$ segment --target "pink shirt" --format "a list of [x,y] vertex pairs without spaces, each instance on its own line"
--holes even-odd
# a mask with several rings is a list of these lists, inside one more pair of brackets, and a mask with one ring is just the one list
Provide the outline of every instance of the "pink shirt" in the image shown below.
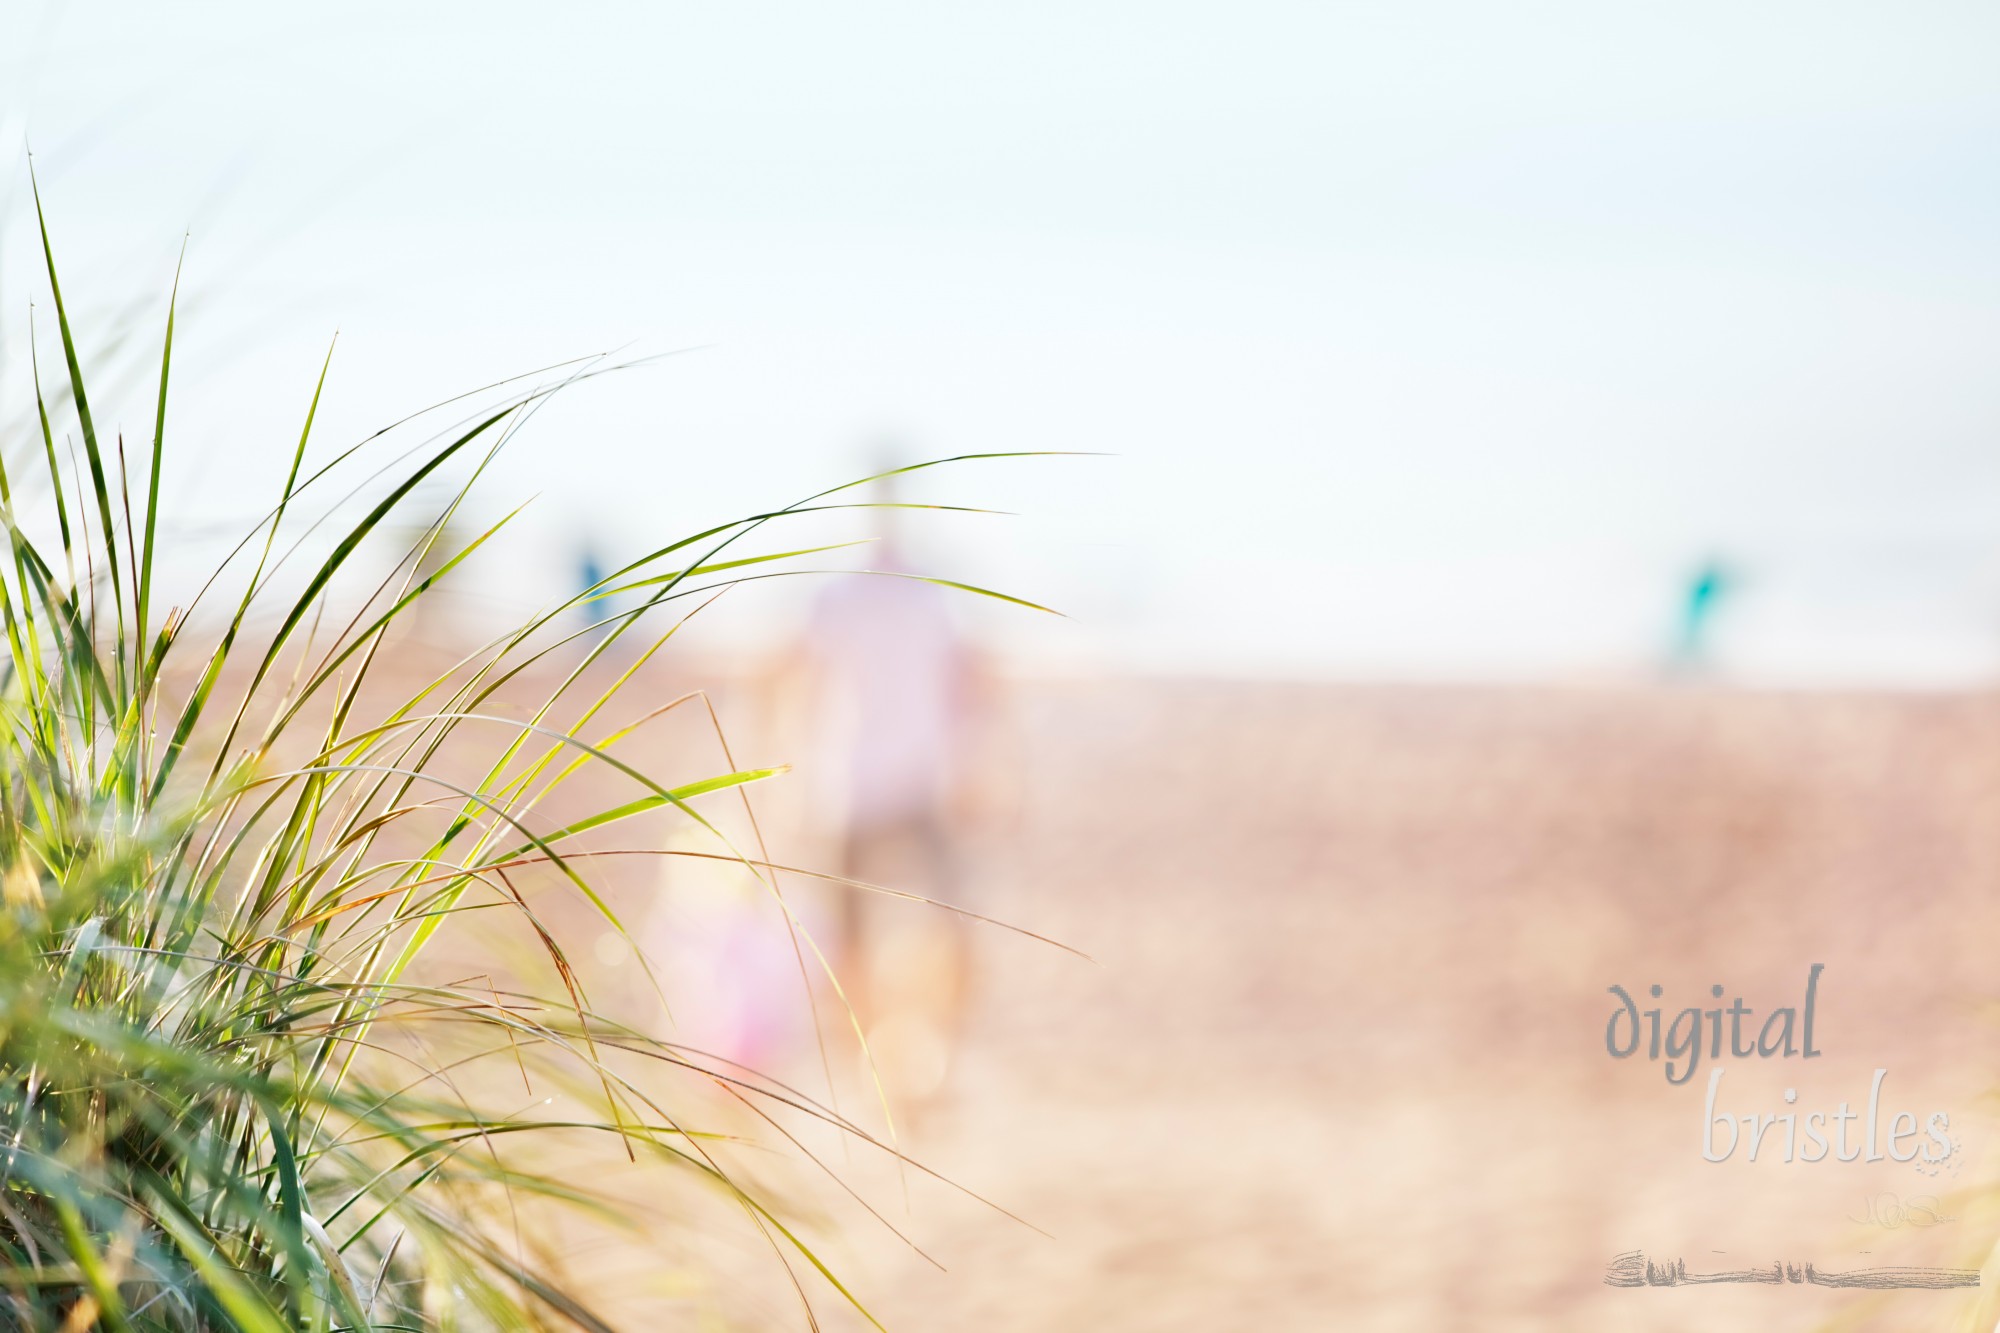
[[825,799],[852,828],[933,816],[949,794],[963,744],[969,660],[941,588],[915,579],[877,574],[843,577],[823,593],[814,609],[807,638],[819,694],[814,720],[820,734],[818,771]]

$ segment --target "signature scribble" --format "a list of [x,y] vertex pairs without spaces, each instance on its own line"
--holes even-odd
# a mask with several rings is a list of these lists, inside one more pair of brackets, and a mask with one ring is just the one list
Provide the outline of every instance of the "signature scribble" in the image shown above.
[[1684,1260],[1657,1263],[1647,1259],[1641,1251],[1633,1250],[1614,1256],[1607,1268],[1603,1282],[1614,1287],[1666,1287],[1715,1283],[1796,1284],[1876,1290],[1901,1289],[1942,1289],[1980,1286],[1980,1273],[1976,1270],[1894,1267],[1862,1269],[1843,1272],[1823,1272],[1810,1262],[1802,1265],[1778,1261],[1764,1267],[1712,1273],[1689,1273]]
[[1876,1226],[1886,1230],[1894,1230],[1905,1226],[1924,1228],[1956,1222],[1958,1217],[1944,1213],[1939,1199],[1932,1195],[1919,1196],[1904,1200],[1892,1192],[1865,1199],[1865,1217],[1848,1219],[1859,1224]]

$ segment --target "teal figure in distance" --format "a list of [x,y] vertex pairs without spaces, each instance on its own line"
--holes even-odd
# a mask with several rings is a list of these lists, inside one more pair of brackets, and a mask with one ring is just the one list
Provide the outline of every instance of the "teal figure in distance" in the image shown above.
[[1688,583],[1682,606],[1673,655],[1673,665],[1681,671],[1698,668],[1705,663],[1717,608],[1734,584],[1734,576],[1718,561],[1711,559],[1699,566]]

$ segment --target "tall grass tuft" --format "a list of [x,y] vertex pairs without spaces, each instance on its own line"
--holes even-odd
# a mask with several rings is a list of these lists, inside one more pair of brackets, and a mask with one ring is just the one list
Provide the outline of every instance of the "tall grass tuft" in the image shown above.
[[[729,770],[670,787],[617,756],[631,726],[590,732],[634,669],[589,671],[622,642],[618,663],[646,659],[719,588],[782,570],[814,551],[746,552],[738,543],[781,519],[851,504],[844,487],[666,543],[465,656],[415,689],[383,667],[399,630],[506,520],[461,543],[452,522],[486,462],[554,389],[605,369],[596,362],[557,368],[546,382],[494,385],[483,410],[408,451],[338,503],[323,500],[361,445],[317,463],[313,432],[324,367],[273,506],[188,607],[166,608],[156,578],[175,320],[166,306],[151,443],[137,450],[97,429],[44,221],[40,238],[66,388],[37,363],[31,439],[5,441],[15,474],[0,466],[0,626],[7,640],[0,670],[0,1326],[72,1330],[606,1328],[588,1299],[505,1231],[508,1204],[537,1200],[588,1209],[609,1206],[502,1145],[537,1136],[599,1136],[609,1161],[649,1155],[688,1169],[731,1198],[777,1249],[848,1296],[769,1202],[733,1181],[704,1137],[629,1073],[634,1059],[844,1122],[793,1094],[597,1016],[557,934],[515,882],[529,868],[552,877],[611,930],[625,930],[592,874],[600,838],[652,811],[694,821],[775,891],[774,866],[731,845],[698,798],[771,778],[779,769]],[[548,994],[530,994],[484,979],[443,983],[422,966],[441,929],[465,912],[513,912],[539,947]],[[484,1060],[555,1079],[562,1105],[480,1093]],[[624,607],[594,629],[568,634],[582,604]],[[533,707],[502,709],[497,692],[539,680]],[[392,572],[343,604],[334,593],[387,563]],[[432,518],[409,547],[407,513],[422,503]],[[462,472],[440,514],[431,488]],[[801,966],[824,966],[802,938]]]

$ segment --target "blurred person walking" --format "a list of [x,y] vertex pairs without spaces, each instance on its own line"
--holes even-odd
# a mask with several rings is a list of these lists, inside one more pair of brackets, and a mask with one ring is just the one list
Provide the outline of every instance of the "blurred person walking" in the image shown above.
[[[873,572],[844,576],[825,589],[812,608],[797,666],[806,674],[818,807],[831,822],[843,876],[964,907],[958,831],[983,691],[979,664],[953,616],[945,589],[910,576],[891,508],[877,509],[877,543],[869,553]],[[970,989],[970,950],[965,921],[955,913],[851,888],[843,891],[835,924],[835,966],[885,1087],[906,1102],[921,1102],[941,1089],[949,1069]],[[893,491],[885,481],[877,500],[893,504]]]

